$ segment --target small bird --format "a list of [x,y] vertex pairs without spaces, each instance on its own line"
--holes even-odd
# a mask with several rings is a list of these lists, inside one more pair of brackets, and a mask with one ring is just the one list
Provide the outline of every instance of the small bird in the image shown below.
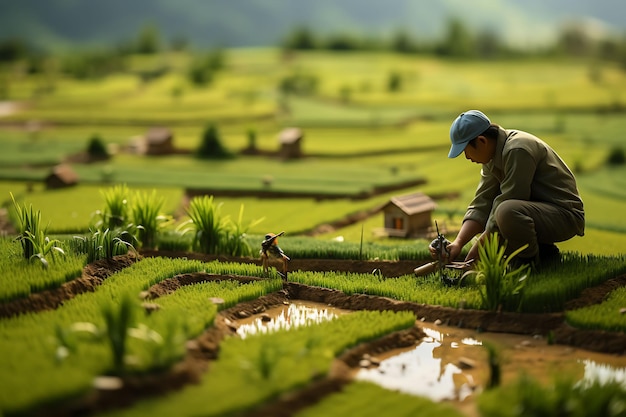
[[285,232],[283,231],[278,234],[271,233],[265,234],[265,240],[262,240],[260,254],[264,270],[267,274],[269,266],[269,258],[277,259],[281,260],[283,267],[282,276],[285,280],[287,276],[287,263],[290,259],[278,245],[278,237],[283,235]]

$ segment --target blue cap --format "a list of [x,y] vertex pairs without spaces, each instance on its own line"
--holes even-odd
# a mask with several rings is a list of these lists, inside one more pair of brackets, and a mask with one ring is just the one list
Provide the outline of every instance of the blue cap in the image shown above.
[[469,110],[459,115],[452,124],[450,130],[450,138],[452,145],[448,157],[451,158],[455,158],[462,153],[469,142],[487,130],[491,124],[491,123],[487,116],[477,110]]

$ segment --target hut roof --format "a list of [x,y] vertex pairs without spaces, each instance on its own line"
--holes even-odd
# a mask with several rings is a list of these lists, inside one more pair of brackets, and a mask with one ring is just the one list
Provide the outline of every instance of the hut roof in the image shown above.
[[426,195],[418,192],[401,196],[395,196],[391,198],[389,202],[384,205],[383,209],[392,204],[396,206],[408,215],[426,212],[434,210],[436,207],[436,202]]
[[66,164],[61,164],[54,167],[53,168],[50,176],[55,176],[63,182],[67,184],[72,184],[78,182],[78,176],[76,172],[72,169],[70,165]]
[[295,143],[303,137],[303,133],[301,129],[293,127],[289,128],[286,128],[281,131],[278,139],[281,144],[288,144]]
[[163,143],[172,138],[172,133],[170,129],[163,127],[154,127],[149,129],[145,136],[145,139],[148,144],[154,144],[154,145]]

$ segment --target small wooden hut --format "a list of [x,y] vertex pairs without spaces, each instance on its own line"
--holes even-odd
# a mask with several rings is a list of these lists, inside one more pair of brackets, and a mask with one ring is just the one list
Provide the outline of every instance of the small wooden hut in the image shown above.
[[173,134],[170,129],[163,127],[154,127],[149,129],[145,136],[145,154],[150,155],[165,155],[174,153]]
[[300,158],[302,154],[301,146],[303,138],[303,133],[301,129],[293,127],[289,128],[286,128],[281,131],[278,138],[280,145],[280,149],[279,153],[282,159],[289,159]]
[[79,179],[77,173],[73,170],[71,166],[67,164],[61,164],[54,167],[49,175],[45,179],[45,184],[47,189],[55,189],[73,186],[77,184]]
[[421,237],[429,237],[432,233],[432,213],[436,207],[436,203],[431,198],[424,194],[418,192],[411,194],[393,197],[385,204],[381,208],[384,214],[384,228],[378,233],[392,237],[412,238]]

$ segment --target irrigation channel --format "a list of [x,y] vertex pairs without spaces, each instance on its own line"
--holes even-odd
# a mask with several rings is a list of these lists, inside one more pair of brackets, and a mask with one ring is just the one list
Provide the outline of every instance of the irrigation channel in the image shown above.
[[[426,335],[413,346],[394,349],[376,356],[365,354],[352,374],[352,379],[370,381],[388,389],[430,398],[435,401],[451,401],[463,408],[463,402],[474,402],[472,397],[486,386],[490,373],[485,345],[489,343],[499,348],[502,362],[502,381],[515,379],[523,372],[541,381],[548,382],[555,374],[570,375],[577,380],[612,379],[626,382],[626,357],[599,353],[562,345],[549,344],[543,337],[501,333],[481,332],[424,322],[421,326]],[[350,314],[350,310],[339,309],[320,303],[305,301],[293,301],[266,310],[263,314],[238,320],[235,324],[239,336],[243,338],[259,333],[267,333],[281,329],[288,329],[332,319],[343,314]]]

